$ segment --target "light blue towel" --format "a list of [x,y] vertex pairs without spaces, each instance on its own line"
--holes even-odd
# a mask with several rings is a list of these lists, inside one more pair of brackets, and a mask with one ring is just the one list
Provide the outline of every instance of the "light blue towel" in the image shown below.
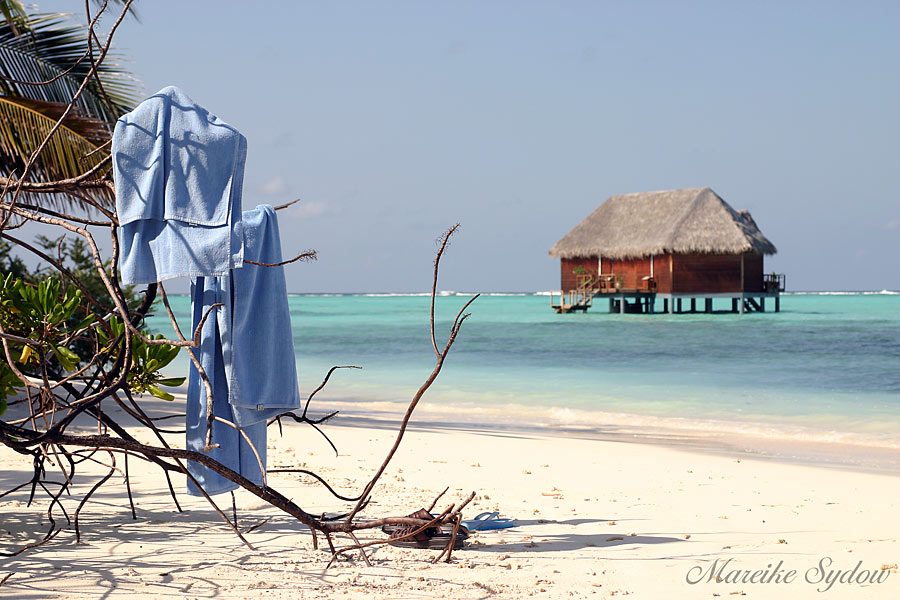
[[[233,294],[221,294],[231,319],[224,321],[221,331],[222,348],[230,392],[229,402],[235,409],[235,417],[239,425],[251,424],[299,407],[301,402],[297,381],[296,365],[289,307],[283,266],[271,267],[245,264],[243,268],[232,272]],[[282,261],[281,244],[276,213],[270,205],[259,205],[253,210],[243,212],[245,258],[258,263],[275,264]]]
[[[228,401],[228,387],[218,330],[218,319],[209,317],[203,329],[198,357],[213,387],[213,411],[215,415],[231,422],[235,421],[232,407]],[[262,472],[255,455],[238,431],[224,423],[214,422],[212,441],[220,446],[206,453],[213,459],[259,485],[263,482]],[[191,364],[189,378],[186,411],[186,449],[203,453],[206,439],[206,391],[195,367]],[[198,278],[192,282],[193,316],[192,322],[195,327],[202,316],[211,305],[221,300],[218,278]],[[187,461],[187,470],[208,495],[213,495],[234,490],[239,486],[209,468],[192,461]],[[266,462],[266,421],[262,421],[241,428],[252,442],[265,466]],[[189,478],[186,489],[190,495],[203,495]]]
[[[237,424],[251,440],[265,465],[266,420],[285,411],[299,408],[301,401],[298,387],[290,317],[283,267],[268,267],[246,264],[230,276],[196,278],[192,283],[193,329],[211,305],[221,302],[224,306],[208,319],[201,333],[200,361],[212,384],[214,414]],[[244,257],[252,261],[273,264],[282,260],[277,218],[272,206],[262,205],[243,213]],[[258,484],[262,482],[259,464],[246,442],[234,428],[218,422],[213,426],[213,442],[220,445],[210,456]],[[205,444],[206,424],[206,392],[193,364],[190,371],[187,408],[187,448],[202,451]],[[204,466],[188,461],[188,469],[209,495],[236,489],[236,485]],[[200,493],[190,483],[187,490],[194,495]]]
[[116,188],[116,208],[119,221],[120,279],[123,284],[144,284],[184,276],[223,276],[242,266],[241,195],[247,147],[245,136],[195,103],[178,88],[170,86],[159,91],[117,121],[112,142],[113,171]]

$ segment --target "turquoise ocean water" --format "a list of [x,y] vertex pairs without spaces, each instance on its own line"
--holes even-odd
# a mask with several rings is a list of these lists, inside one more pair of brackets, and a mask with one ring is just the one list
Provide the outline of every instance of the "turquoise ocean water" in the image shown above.
[[[508,406],[517,411],[554,409],[614,414],[624,417],[683,420],[718,424],[799,427],[826,433],[849,432],[878,444],[900,448],[900,293],[791,293],[782,297],[782,312],[758,314],[634,315],[608,314],[602,301],[586,314],[556,315],[550,308],[546,294],[497,294],[481,296],[475,303],[441,375],[427,396],[429,402],[466,410],[479,406]],[[332,365],[360,365],[364,370],[337,371],[322,397],[361,401],[407,401],[432,369],[434,360],[428,329],[429,296],[408,294],[364,295],[302,295],[290,297],[293,332],[302,390],[311,392]],[[452,320],[469,295],[446,293],[437,299],[438,345],[442,345]],[[182,327],[189,327],[189,297],[171,298]],[[150,319],[152,329],[170,334],[166,317],[161,313]],[[183,354],[171,368],[172,374],[186,374],[188,361]]]

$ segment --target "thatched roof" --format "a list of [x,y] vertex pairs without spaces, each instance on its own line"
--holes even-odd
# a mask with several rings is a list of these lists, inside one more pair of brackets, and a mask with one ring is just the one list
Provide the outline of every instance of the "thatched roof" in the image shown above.
[[709,188],[699,188],[635,193],[612,196],[554,245],[548,254],[565,258],[599,256],[620,259],[667,253],[697,253],[738,254],[748,252],[775,254],[776,248],[761,232],[748,212],[735,210]]

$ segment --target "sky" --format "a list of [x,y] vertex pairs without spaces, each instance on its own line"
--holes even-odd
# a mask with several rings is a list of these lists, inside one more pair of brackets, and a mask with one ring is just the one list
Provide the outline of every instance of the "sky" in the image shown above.
[[[709,186],[736,209],[748,209],[779,253],[766,259],[765,271],[786,273],[788,290],[900,290],[900,2],[674,2],[384,1],[356,2],[156,0],[137,3],[140,20],[127,19],[116,34],[117,46],[148,94],[173,84],[249,138],[243,207],[303,200],[279,215],[284,255],[317,249],[319,261],[286,266],[289,292],[410,292],[430,289],[435,240],[449,225],[462,224],[442,264],[439,289],[467,292],[534,291],[559,288],[559,261],[546,253],[554,243],[612,194]],[[81,1],[38,2],[40,10],[81,12]]]

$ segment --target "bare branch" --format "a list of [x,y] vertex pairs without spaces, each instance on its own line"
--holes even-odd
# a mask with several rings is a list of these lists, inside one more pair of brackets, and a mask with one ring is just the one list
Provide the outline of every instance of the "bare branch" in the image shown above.
[[284,204],[278,206],[273,209],[277,211],[282,210],[283,210],[301,201],[301,198],[298,198],[294,200]]
[[317,260],[317,252],[313,250],[307,250],[294,257],[294,258],[276,263],[268,263],[258,262],[246,259],[243,260],[244,263],[268,267],[274,267],[281,266],[295,262],[300,261],[306,262],[310,261]]
[[441,257],[451,237],[459,227],[458,222],[444,233],[439,239],[439,247],[434,262],[433,278],[430,303],[430,330],[432,345],[436,356],[440,357],[440,353],[438,350],[435,337],[435,320],[434,315],[439,266]]
[[[400,445],[411,417],[422,396],[430,387],[441,371],[444,361],[464,318],[459,319],[450,336],[443,352],[438,352],[434,334],[434,309],[438,271],[440,259],[446,247],[450,237],[458,228],[458,224],[450,228],[442,237],[440,246],[435,259],[430,311],[432,343],[437,357],[437,362],[432,372],[416,393],[408,406],[400,425],[395,441],[381,465],[367,485],[361,495],[363,499],[368,496],[387,467]],[[347,519],[348,525],[361,508],[362,501],[361,499],[350,513]],[[465,305],[473,302],[474,298]]]

